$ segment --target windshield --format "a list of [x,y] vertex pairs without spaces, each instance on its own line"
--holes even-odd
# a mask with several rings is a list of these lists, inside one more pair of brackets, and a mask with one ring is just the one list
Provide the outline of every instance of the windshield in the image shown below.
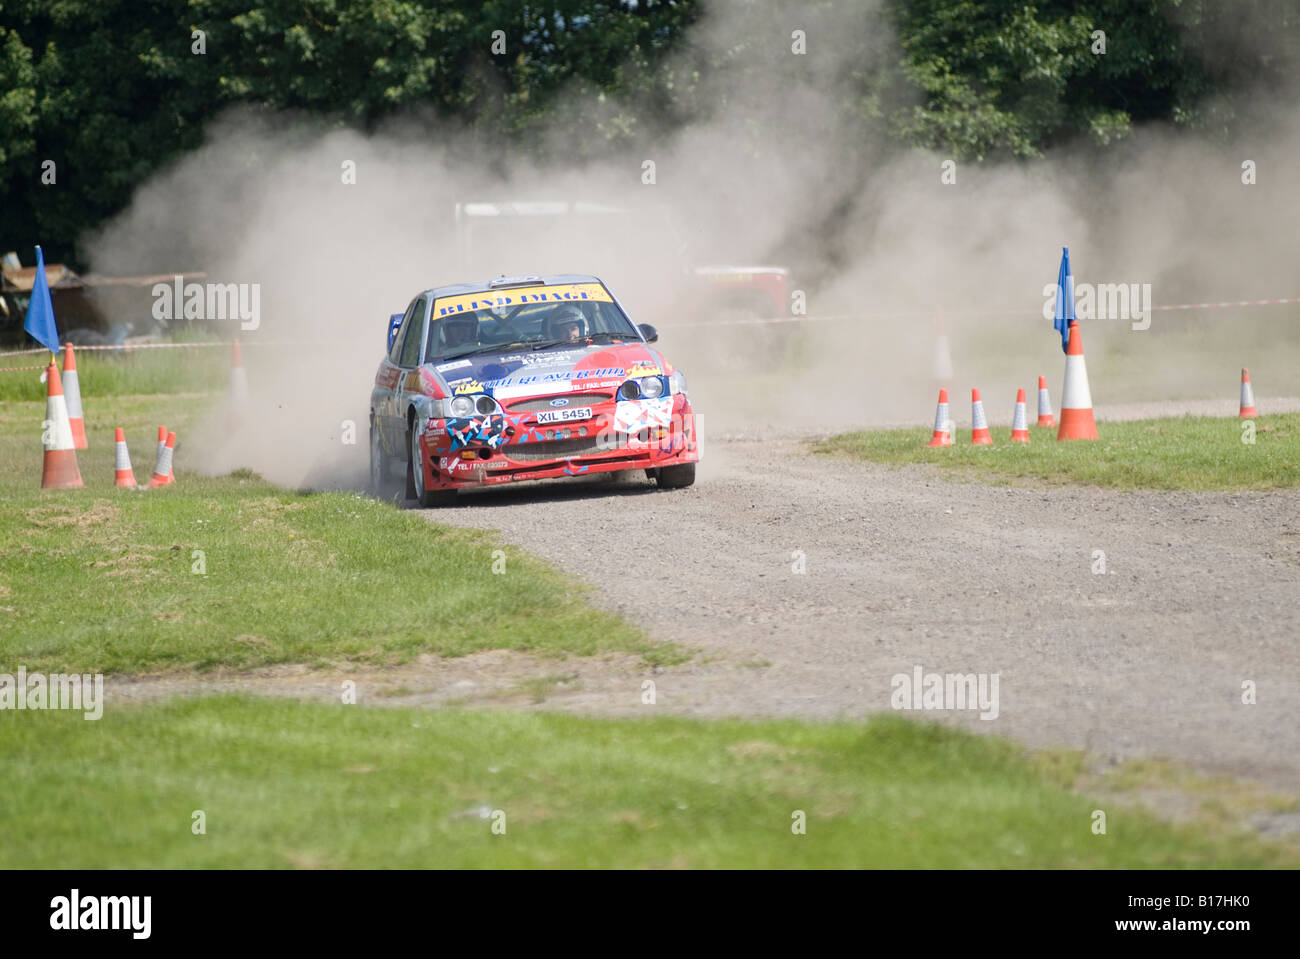
[[585,283],[560,286],[540,286],[440,298],[434,303],[425,353],[426,362],[437,362],[477,353],[576,346],[621,339],[639,341],[640,336],[601,284]]

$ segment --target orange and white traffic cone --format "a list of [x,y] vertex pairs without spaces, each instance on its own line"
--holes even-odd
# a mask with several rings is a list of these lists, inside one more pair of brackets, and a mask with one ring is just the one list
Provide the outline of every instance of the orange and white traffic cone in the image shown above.
[[172,471],[175,441],[176,433],[169,432],[159,454],[153,475],[148,485],[152,488],[174,483]]
[[84,416],[75,359],[73,344],[69,341],[65,346],[65,352],[63,376],[63,383],[70,425],[76,449],[87,449],[87,442],[84,425]]
[[948,393],[946,389],[940,389],[932,438],[928,445],[930,447],[941,447],[952,446],[951,425],[949,418]]
[[115,487],[134,488],[137,484],[134,475],[124,434],[124,429],[115,427]]
[[978,388],[972,388],[972,430],[971,441],[972,445],[993,445],[982,402]]
[[1094,418],[1080,331],[1076,319],[1069,322],[1065,375],[1062,396],[1060,423],[1057,440],[1095,440],[1099,439]]
[[1038,413],[1037,426],[1042,427],[1051,427],[1056,425],[1050,400],[1045,376],[1039,375],[1038,380]]
[[80,488],[84,485],[79,471],[65,397],[57,364],[53,356],[46,371],[47,395],[47,405],[44,429],[44,456],[41,489]]
[[248,409],[248,383],[247,374],[242,361],[242,354],[239,341],[235,338],[232,348],[229,396],[229,421],[231,426],[236,426],[241,422]]
[[156,464],[161,462],[168,432],[166,426],[160,425],[158,429],[156,453]]
[[1254,419],[1257,415],[1253,395],[1253,391],[1248,369],[1243,368],[1241,374],[1240,404],[1239,419]]
[[1011,437],[1011,442],[1030,443],[1030,438],[1027,426],[1026,392],[1022,387],[1017,394]]

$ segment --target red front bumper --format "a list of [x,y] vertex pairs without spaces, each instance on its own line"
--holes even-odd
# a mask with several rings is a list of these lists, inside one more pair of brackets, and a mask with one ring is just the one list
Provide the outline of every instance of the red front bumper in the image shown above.
[[420,440],[426,490],[448,490],[523,481],[581,476],[621,470],[651,469],[696,462],[700,459],[694,413],[684,396],[676,395],[670,419],[663,425],[645,425],[631,432],[625,417],[620,422],[611,409],[602,409],[590,420],[547,430],[535,425],[535,415],[503,415],[502,428],[490,437],[483,436],[487,431],[466,425],[467,421],[432,420]]

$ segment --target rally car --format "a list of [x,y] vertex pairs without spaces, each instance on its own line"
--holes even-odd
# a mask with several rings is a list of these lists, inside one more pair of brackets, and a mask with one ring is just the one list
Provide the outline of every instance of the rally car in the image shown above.
[[500,277],[489,282],[438,287],[418,294],[403,313],[390,316],[387,354],[376,373],[370,408],[370,466],[372,487],[382,495],[405,474],[406,497],[428,507],[453,502],[458,490],[521,481],[583,476],[605,472],[643,470],[664,489],[691,486],[699,457],[695,421],[684,375],[650,345],[659,339],[652,325],[634,325],[600,278],[586,275]]

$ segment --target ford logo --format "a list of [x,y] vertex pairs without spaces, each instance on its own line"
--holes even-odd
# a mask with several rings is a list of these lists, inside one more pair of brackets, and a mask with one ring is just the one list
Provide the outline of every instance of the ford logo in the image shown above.
[[562,407],[567,406],[569,402],[568,398],[561,397],[561,398],[554,399],[549,403],[553,407]]

